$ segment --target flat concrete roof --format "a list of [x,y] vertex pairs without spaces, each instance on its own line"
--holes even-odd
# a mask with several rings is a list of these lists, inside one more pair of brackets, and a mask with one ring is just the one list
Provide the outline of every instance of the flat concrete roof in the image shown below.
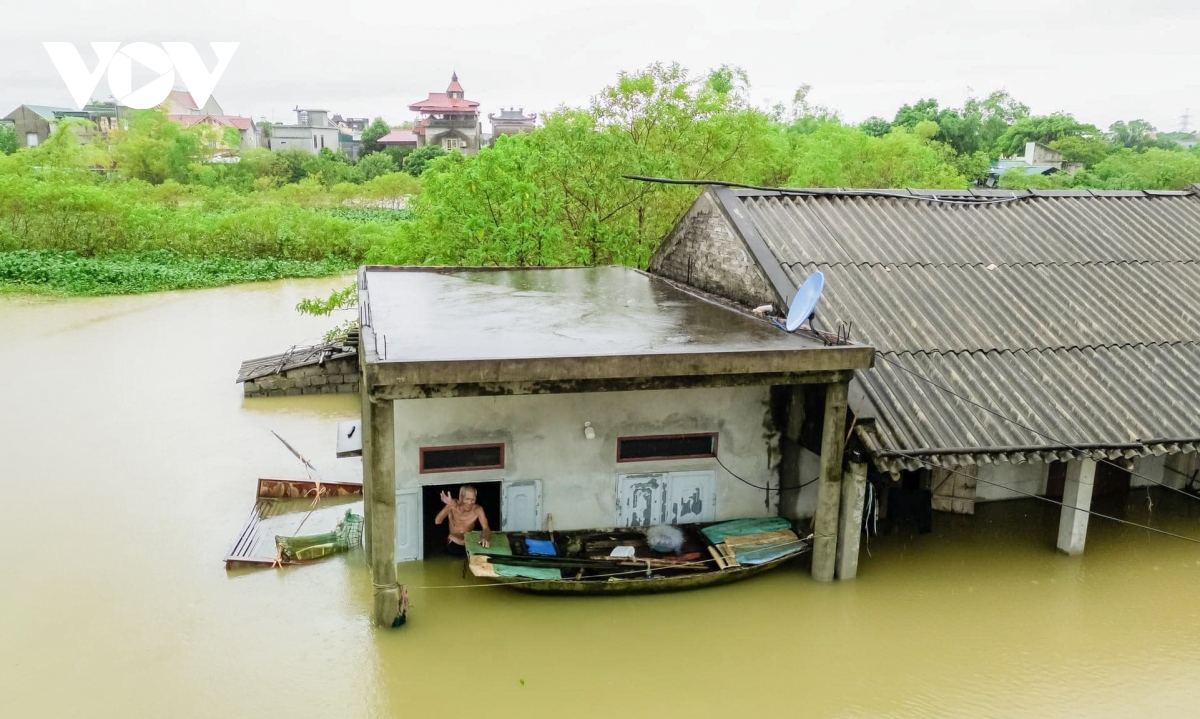
[[658,277],[625,267],[485,269],[367,266],[359,271],[360,316],[366,365],[378,365],[377,384],[427,384],[469,382],[500,382],[778,372],[837,371],[870,366],[873,350],[859,345],[827,347],[812,337],[786,333],[769,322],[678,287]]

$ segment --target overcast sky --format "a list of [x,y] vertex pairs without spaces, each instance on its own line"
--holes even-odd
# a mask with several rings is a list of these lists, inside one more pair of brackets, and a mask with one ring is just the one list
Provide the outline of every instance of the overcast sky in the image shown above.
[[[1063,110],[1104,128],[1117,119],[1145,118],[1161,129],[1176,130],[1185,108],[1191,108],[1193,128],[1200,127],[1200,2],[1192,0],[992,2],[940,1],[771,2],[686,0],[506,0],[407,3],[369,0],[291,0],[287,2],[43,0],[35,4],[4,0],[0,37],[6,59],[0,65],[0,118],[19,104],[71,105],[70,95],[41,44],[45,41],[74,41],[89,66],[95,63],[89,41],[191,41],[211,66],[210,40],[242,43],[214,94],[227,112],[288,121],[295,105],[329,109],[347,116],[382,116],[394,124],[412,117],[407,105],[445,87],[454,68],[469,98],[481,102],[484,115],[510,105],[538,111],[583,104],[621,71],[674,59],[696,72],[725,63],[742,66],[749,74],[756,104],[787,101],[801,83],[813,85],[811,101],[836,109],[851,123],[876,114],[890,119],[901,104],[930,96],[950,105],[1004,87],[1038,114]],[[109,94],[103,78],[96,94]]]

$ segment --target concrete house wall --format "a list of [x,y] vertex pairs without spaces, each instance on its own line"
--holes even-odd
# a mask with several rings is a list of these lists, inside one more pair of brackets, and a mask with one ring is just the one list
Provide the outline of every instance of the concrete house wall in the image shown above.
[[[742,478],[760,486],[778,486],[778,436],[769,422],[768,387],[738,387],[400,400],[394,401],[396,490],[432,485],[469,482],[541,480],[543,515],[553,515],[556,530],[610,527],[616,523],[618,474],[712,470],[715,477],[717,519],[776,514],[774,491],[768,506],[765,492],[734,479],[712,458],[627,462],[617,463],[617,437],[716,432],[721,460]],[[420,474],[419,448],[505,442],[505,469]],[[591,422],[596,438],[585,439],[583,422]]]

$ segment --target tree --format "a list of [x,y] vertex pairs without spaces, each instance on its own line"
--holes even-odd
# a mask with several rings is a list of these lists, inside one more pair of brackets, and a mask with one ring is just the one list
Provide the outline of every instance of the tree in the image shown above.
[[875,137],[881,137],[889,133],[892,128],[892,124],[881,117],[873,116],[868,118],[858,125],[858,129],[868,135]]
[[11,124],[4,122],[0,122],[0,154],[6,155],[14,153],[18,148],[18,140],[16,132],[14,128]]
[[360,157],[381,151],[384,147],[379,144],[378,140],[389,133],[391,129],[384,121],[381,117],[376,117],[363,131],[361,135],[361,140]]
[[425,145],[417,148],[410,153],[405,159],[404,170],[415,177],[419,177],[425,170],[429,162],[448,153],[438,145]]
[[1101,137],[1067,136],[1050,142],[1049,147],[1063,154],[1065,161],[1081,163],[1089,167],[1101,161],[1116,149],[1109,142]]
[[396,171],[397,168],[392,157],[387,152],[375,152],[359,159],[357,166],[363,180],[370,180],[383,175]]
[[895,126],[900,126],[910,128],[923,121],[938,122],[939,112],[938,100],[932,98],[920,99],[915,105],[904,105],[898,110],[892,123]]
[[1002,136],[998,138],[992,151],[1002,156],[1018,155],[1024,152],[1025,145],[1031,141],[1047,144],[1065,137],[1099,138],[1103,134],[1095,126],[1078,122],[1073,116],[1065,113],[1057,113],[1045,116],[1031,116],[1021,118],[1014,122]]
[[262,138],[268,140],[273,136],[273,124],[266,120],[260,120],[256,125]]
[[1136,119],[1127,122],[1123,121],[1118,121],[1109,126],[1109,132],[1113,142],[1117,145],[1141,151],[1145,150],[1155,145],[1156,139],[1156,128],[1146,120]]
[[980,149],[989,151],[1012,124],[1021,119],[1029,116],[1029,108],[1014,98],[1004,90],[996,90],[983,99],[969,97],[964,104],[962,111],[964,115],[978,117],[980,125]]
[[129,115],[127,128],[120,127],[110,133],[112,144],[111,153],[118,171],[125,177],[143,180],[152,184],[159,184],[169,179],[187,183],[193,165],[201,161],[205,154],[207,128],[199,125],[187,129],[170,120],[161,108],[147,110],[135,110]]

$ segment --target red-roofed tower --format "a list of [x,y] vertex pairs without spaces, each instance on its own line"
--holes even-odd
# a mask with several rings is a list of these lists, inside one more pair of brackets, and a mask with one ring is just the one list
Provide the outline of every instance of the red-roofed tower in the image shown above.
[[463,89],[455,71],[445,92],[429,93],[427,98],[409,105],[409,109],[421,115],[414,129],[419,145],[439,145],[448,150],[458,150],[466,154],[473,154],[479,150],[481,139],[481,125],[479,119],[479,103],[465,99]]

